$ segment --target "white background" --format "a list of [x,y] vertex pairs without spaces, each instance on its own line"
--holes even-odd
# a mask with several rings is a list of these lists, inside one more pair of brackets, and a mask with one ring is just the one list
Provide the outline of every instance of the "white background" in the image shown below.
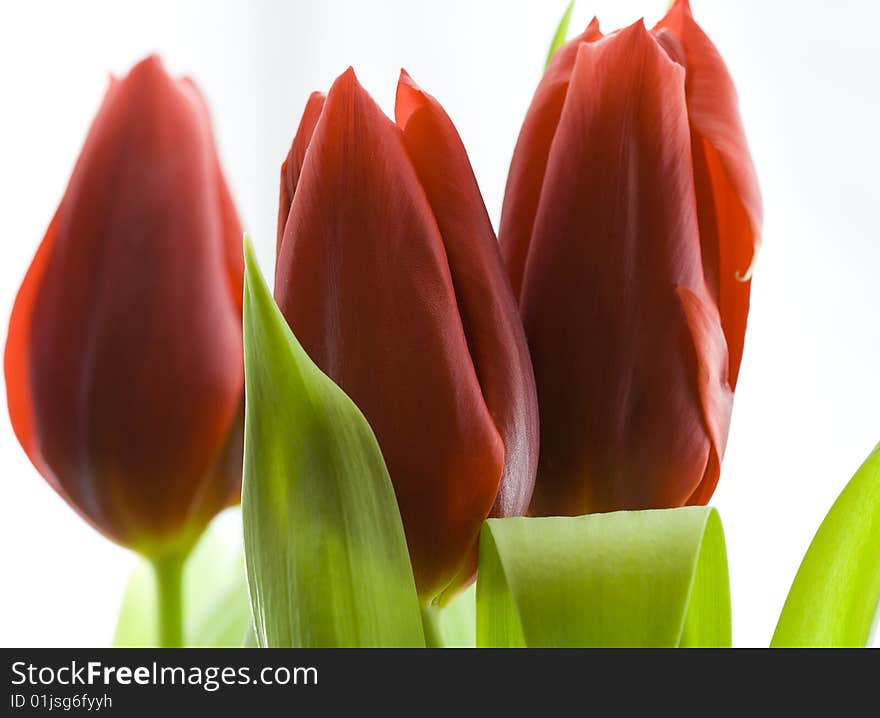
[[[880,247],[876,218],[880,200],[880,116],[878,6],[871,0],[844,2],[741,0],[693,0],[697,19],[718,45],[739,87],[743,117],[761,181],[766,206],[765,241],[754,276],[752,310],[728,450],[714,503],[722,513],[729,545],[736,645],[766,645],[802,554],[837,493],[880,438],[880,330],[877,276]],[[325,88],[350,64],[383,107],[390,111],[400,65],[445,105],[466,143],[491,216],[497,221],[510,154],[565,0],[498,1],[462,0],[367,2],[331,0],[316,2],[2,2],[0,18],[0,329],[2,341],[15,293],[63,190],[89,123],[100,102],[109,70],[120,74],[145,53],[159,50],[172,70],[194,75],[208,97],[227,175],[266,274],[272,273],[279,170],[309,91]],[[0,416],[0,645],[99,645],[108,643],[132,556],[89,529],[40,479],[17,444],[4,409]],[[606,31],[644,16],[651,25],[664,11],[666,0],[579,0],[571,30],[580,30],[595,13]]]

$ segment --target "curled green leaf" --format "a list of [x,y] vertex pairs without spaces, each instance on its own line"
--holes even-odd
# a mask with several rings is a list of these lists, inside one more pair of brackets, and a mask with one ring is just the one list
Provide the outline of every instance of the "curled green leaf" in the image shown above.
[[246,393],[243,508],[246,563],[257,645],[275,647],[424,646],[419,605],[402,525],[390,478],[373,432],[359,409],[307,356],[278,309],[260,273],[249,239],[245,243],[245,284],[243,314]]
[[847,485],[832,506],[819,528],[799,568],[785,603],[771,643],[771,647],[865,647],[870,639],[872,625],[880,598],[880,445],[878,445]]
[[573,517],[488,519],[481,534],[477,598],[477,645],[481,647],[657,647],[730,646],[731,624],[728,569],[722,526],[716,510],[705,507],[688,507],[679,509],[607,513]]

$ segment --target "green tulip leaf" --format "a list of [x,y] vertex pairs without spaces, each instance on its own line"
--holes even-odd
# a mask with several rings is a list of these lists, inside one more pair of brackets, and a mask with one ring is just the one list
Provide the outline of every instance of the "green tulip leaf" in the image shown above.
[[470,587],[456,595],[450,602],[442,606],[434,604],[422,608],[426,641],[429,647],[456,648],[472,648],[476,646],[475,626],[476,622],[476,602],[475,593],[476,585],[472,583]]
[[477,646],[485,647],[713,647],[731,645],[731,618],[727,557],[720,517],[714,509],[703,506],[676,509],[620,512],[570,517],[489,519],[481,531],[477,600]]
[[832,506],[819,528],[799,568],[785,603],[771,643],[771,647],[865,647],[870,641],[872,624],[880,601],[880,445],[878,445],[847,485]]
[[241,643],[241,648],[259,648],[256,637],[256,635],[252,621],[248,624],[248,629]]
[[[252,621],[245,577],[241,532],[241,512],[237,507],[228,510],[214,519],[184,564],[183,586],[184,640],[187,647],[236,647],[241,645]],[[159,645],[157,613],[156,583],[152,564],[144,559],[139,559],[126,588],[113,639],[114,647],[154,647]]]
[[551,42],[545,64],[545,68],[549,64],[557,50],[565,44],[567,37],[571,18],[575,2],[575,0],[571,0],[564,13],[558,25]]
[[450,602],[441,609],[440,623],[445,646],[451,648],[473,648],[476,644],[475,628],[476,624],[476,584],[472,584],[469,588],[456,595]]
[[424,646],[419,603],[395,495],[377,440],[360,410],[308,357],[278,309],[260,273],[250,241],[246,239],[243,323],[246,397],[245,450],[242,498],[246,565],[258,645],[265,647],[319,647]]

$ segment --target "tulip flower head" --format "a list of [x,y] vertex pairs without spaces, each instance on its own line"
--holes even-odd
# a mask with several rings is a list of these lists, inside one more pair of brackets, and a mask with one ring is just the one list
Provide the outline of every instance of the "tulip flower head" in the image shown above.
[[394,123],[386,117],[349,70],[337,79],[328,94],[311,96],[282,172],[275,296],[279,306],[309,356],[354,400],[374,429],[394,485],[420,596],[429,600],[467,584],[475,572],[475,546],[485,517],[522,514],[529,505],[537,460],[537,419],[534,381],[524,337],[495,237],[461,140],[441,105],[402,72],[398,88]]
[[241,226],[218,162],[206,105],[192,81],[169,76],[156,56],[140,61],[125,78],[112,80],[87,137],[65,193],[19,291],[10,321],[5,357],[9,409],[14,431],[36,469],[66,501],[107,537],[150,556],[188,547],[217,512],[237,500],[240,491],[243,371],[240,327],[242,286]]
[[517,142],[506,189],[499,238],[526,331],[535,372],[541,419],[541,450],[532,513],[544,515],[706,504],[716,487],[728,431],[732,399],[740,367],[749,302],[750,270],[759,239],[762,209],[759,190],[740,121],[733,84],[715,47],[694,21],[686,0],[679,0],[651,32],[641,22],[604,37],[596,21],[556,53],[536,91]]

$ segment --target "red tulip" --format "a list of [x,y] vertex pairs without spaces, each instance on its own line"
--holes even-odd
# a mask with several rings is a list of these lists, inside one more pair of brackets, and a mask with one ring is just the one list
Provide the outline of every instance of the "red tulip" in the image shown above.
[[705,504],[716,486],[728,430],[731,404],[741,359],[749,300],[749,272],[760,234],[761,198],[739,117],[734,87],[718,52],[692,18],[687,2],[680,0],[650,33],[639,23],[603,38],[595,19],[583,34],[562,47],[551,61],[530,105],[513,157],[498,235],[526,330],[537,383],[541,420],[541,451],[532,512],[545,515]]
[[533,378],[522,329],[493,232],[462,142],[442,107],[403,72],[398,86],[395,124],[385,116],[349,70],[336,80],[327,97],[312,95],[283,171],[275,296],[284,315],[311,358],[352,397],[373,427],[392,478],[409,546],[417,587],[424,600],[452,591],[472,580],[478,532],[485,517],[522,514],[530,500],[537,457],[537,420]]
[[192,81],[170,77],[155,56],[136,65],[124,79],[112,80],[75,167],[67,189],[19,291],[10,322],[5,358],[9,411],[16,435],[36,468],[66,501],[107,537],[150,556],[187,547],[217,512],[239,498],[243,375],[240,326],[242,285],[241,226],[219,166],[206,105]]

